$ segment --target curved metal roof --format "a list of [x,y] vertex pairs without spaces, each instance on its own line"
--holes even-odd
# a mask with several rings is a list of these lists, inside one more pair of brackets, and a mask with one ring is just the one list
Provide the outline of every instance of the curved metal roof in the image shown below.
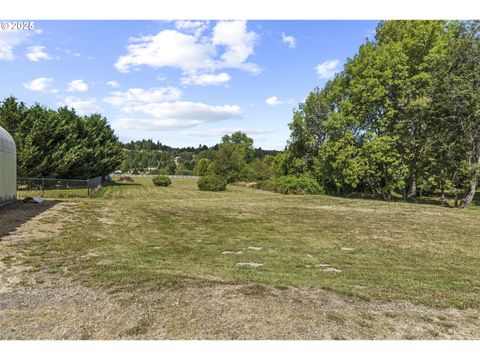
[[14,141],[12,137],[4,128],[0,126],[0,152],[9,153],[16,153],[16,146]]

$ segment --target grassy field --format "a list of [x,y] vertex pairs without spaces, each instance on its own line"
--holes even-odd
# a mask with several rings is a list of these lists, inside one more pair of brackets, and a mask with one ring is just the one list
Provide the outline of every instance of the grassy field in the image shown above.
[[61,273],[89,286],[99,286],[113,292],[141,291],[145,289],[173,288],[211,284],[259,284],[283,289],[287,287],[325,289],[363,300],[404,300],[437,308],[480,308],[480,211],[476,208],[468,210],[432,206],[319,196],[287,196],[230,185],[226,192],[214,193],[197,191],[195,180],[174,179],[171,188],[155,188],[149,179],[137,179],[134,184],[109,186],[101,198],[79,199],[80,212],[76,220],[52,239],[35,241],[27,244],[23,261],[38,270]]
[[22,199],[29,197],[40,196],[46,199],[55,199],[78,198],[85,198],[89,196],[88,188],[80,188],[78,189],[57,189],[35,190],[17,190],[17,198]]

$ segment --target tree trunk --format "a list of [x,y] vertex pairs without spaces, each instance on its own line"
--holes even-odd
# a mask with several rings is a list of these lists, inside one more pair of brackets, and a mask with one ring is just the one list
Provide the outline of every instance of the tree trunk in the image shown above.
[[463,207],[466,208],[471,204],[475,195],[476,189],[476,185],[477,184],[473,183],[468,187],[466,195],[463,202]]
[[451,181],[453,185],[455,195],[454,200],[454,207],[457,208],[458,206],[458,187],[456,183],[457,170],[455,170],[455,171],[451,180]]
[[417,192],[417,183],[416,174],[413,173],[410,178],[409,186],[407,194],[407,200],[412,198],[412,197],[416,196]]
[[478,180],[480,160],[478,142],[474,140],[472,141],[472,145],[471,164],[476,166],[471,182],[467,190],[463,203],[463,207],[466,208],[471,204],[475,195],[476,189],[476,185]]
[[390,194],[386,189],[387,188],[383,187],[381,188],[382,192],[383,199],[389,201],[391,199]]

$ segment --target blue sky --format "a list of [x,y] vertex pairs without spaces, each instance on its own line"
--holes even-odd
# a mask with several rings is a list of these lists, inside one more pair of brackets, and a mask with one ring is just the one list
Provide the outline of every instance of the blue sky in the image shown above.
[[342,66],[348,57],[354,56],[361,44],[373,36],[377,21],[129,21],[35,21],[35,30],[17,31],[0,31],[0,97],[15,96],[29,105],[38,102],[48,107],[56,108],[63,105],[73,107],[81,114],[99,112],[106,117],[122,141],[150,138],[172,146],[211,145],[218,143],[222,135],[239,130],[244,131],[255,140],[255,146],[271,149],[283,149],[289,136],[288,124],[291,120],[293,110],[315,86],[322,87]]

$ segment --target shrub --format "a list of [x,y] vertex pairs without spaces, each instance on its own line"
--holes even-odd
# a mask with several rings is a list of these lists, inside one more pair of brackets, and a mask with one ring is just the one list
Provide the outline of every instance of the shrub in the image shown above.
[[129,176],[120,176],[120,179],[119,177],[118,181],[123,182],[134,182],[133,178]]
[[242,155],[242,152],[238,150],[237,145],[230,143],[223,143],[220,144],[213,163],[212,168],[214,174],[221,176],[226,179],[228,183],[232,183],[238,180],[240,173],[245,166],[245,161]]
[[270,179],[272,175],[269,166],[263,161],[259,159],[254,159],[253,161],[245,166],[240,173],[239,180],[244,181],[257,181],[266,180]]
[[193,171],[193,175],[198,176],[205,176],[209,174],[211,169],[211,162],[210,160],[206,158],[201,158],[203,159],[198,160],[195,166]]
[[197,185],[198,185],[199,190],[204,191],[224,191],[226,188],[227,182],[223,177],[216,175],[206,175],[208,176],[201,177],[198,181]]
[[170,173],[167,168],[158,168],[157,170],[151,171],[150,170],[150,174],[157,175],[169,175]]
[[295,176],[293,175],[288,175],[274,178],[270,180],[262,181],[256,183],[256,187],[263,190],[271,191],[280,193],[285,194],[308,195],[317,194],[324,194],[323,188],[318,184],[316,180],[311,177],[304,175]]
[[166,176],[160,175],[161,176],[156,176],[156,177],[152,179],[154,185],[159,186],[166,187],[170,185],[171,185],[171,180],[170,178]]

